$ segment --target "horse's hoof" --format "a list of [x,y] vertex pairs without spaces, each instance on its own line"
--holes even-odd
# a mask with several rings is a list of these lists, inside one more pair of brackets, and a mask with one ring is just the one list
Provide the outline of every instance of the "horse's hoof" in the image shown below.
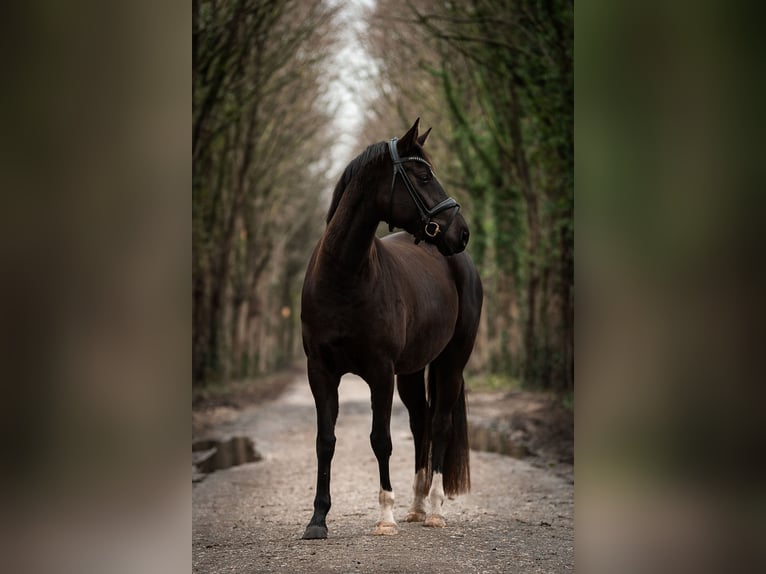
[[426,514],[424,512],[416,511],[410,511],[405,518],[405,522],[424,522],[426,518]]
[[425,519],[424,526],[428,527],[441,528],[446,527],[446,522],[443,516],[432,514]]
[[306,529],[302,538],[305,540],[314,539],[327,539],[327,527],[318,525],[308,525]]
[[398,534],[398,529],[395,523],[385,521],[381,521],[376,524],[376,526],[373,531],[373,535],[377,536],[386,535],[394,535]]

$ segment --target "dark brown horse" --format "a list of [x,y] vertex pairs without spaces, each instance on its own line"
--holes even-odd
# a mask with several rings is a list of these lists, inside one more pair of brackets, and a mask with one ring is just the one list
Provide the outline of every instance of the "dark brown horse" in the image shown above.
[[[330,508],[330,473],[335,444],[335,425],[338,413],[338,389],[341,376],[350,372],[360,375],[371,388],[372,418],[371,445],[379,464],[381,515],[373,534],[396,534],[397,528],[393,513],[394,495],[389,473],[389,460],[392,450],[390,426],[395,374],[399,393],[408,410],[415,447],[414,499],[406,520],[436,527],[446,525],[441,513],[444,497],[469,490],[470,478],[463,371],[471,353],[477,331],[483,298],[480,278],[465,249],[470,234],[457,202],[446,196],[423,149],[429,131],[418,138],[418,120],[402,138],[371,145],[347,166],[335,189],[324,232],[313,253],[305,277],[302,298],[303,345],[307,356],[309,381],[316,405],[318,474],[313,516],[304,533],[304,539],[327,538],[326,516]],[[379,240],[374,233],[381,220],[406,230]],[[428,396],[423,374],[428,365]]]

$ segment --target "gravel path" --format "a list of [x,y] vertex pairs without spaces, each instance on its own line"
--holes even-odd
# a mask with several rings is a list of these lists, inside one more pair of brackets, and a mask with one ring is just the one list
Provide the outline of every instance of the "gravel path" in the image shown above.
[[243,410],[235,420],[218,424],[214,430],[219,436],[243,435],[252,437],[264,460],[213,473],[193,486],[193,571],[201,573],[236,572],[335,572],[406,573],[455,572],[498,573],[556,573],[574,570],[574,486],[567,480],[526,462],[497,454],[471,451],[472,493],[445,502],[446,529],[433,529],[402,522],[410,502],[414,452],[405,407],[395,398],[391,429],[394,448],[391,460],[391,476],[397,498],[395,512],[400,531],[397,536],[377,537],[370,535],[378,516],[378,467],[369,442],[371,418],[368,387],[360,378],[348,375],[341,382],[336,451],[332,469],[332,508],[328,517],[328,540],[302,541],[301,536],[312,511],[316,465],[314,449],[315,418],[313,402],[305,376],[299,377],[277,400]]

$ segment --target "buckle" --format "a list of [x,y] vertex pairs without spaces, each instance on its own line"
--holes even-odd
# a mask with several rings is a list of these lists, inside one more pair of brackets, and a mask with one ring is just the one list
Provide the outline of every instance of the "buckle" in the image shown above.
[[434,221],[429,221],[425,226],[424,231],[427,236],[431,238],[435,238],[440,232],[440,227],[438,223]]

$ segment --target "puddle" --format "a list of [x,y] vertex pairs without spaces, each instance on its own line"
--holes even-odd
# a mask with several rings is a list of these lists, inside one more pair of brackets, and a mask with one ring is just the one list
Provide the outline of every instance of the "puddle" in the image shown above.
[[[192,462],[198,473],[205,474],[243,464],[262,460],[261,454],[257,452],[251,439],[247,437],[235,436],[226,440],[212,439],[202,439],[192,442]],[[197,477],[200,481],[203,477]]]
[[510,429],[497,428],[491,425],[486,425],[474,424],[469,421],[468,426],[468,431],[470,448],[476,450],[497,453],[521,459],[526,457],[532,454],[526,446],[515,441],[511,437]]

